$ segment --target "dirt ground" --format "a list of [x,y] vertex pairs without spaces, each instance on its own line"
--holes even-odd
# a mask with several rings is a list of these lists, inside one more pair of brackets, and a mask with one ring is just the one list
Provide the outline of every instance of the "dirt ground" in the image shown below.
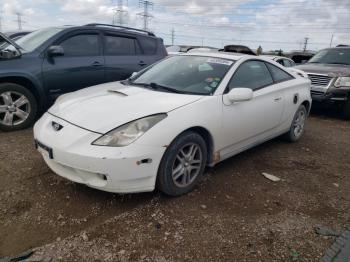
[[[291,145],[280,139],[273,140],[223,162],[206,172],[205,179],[193,193],[177,198],[170,198],[158,192],[129,195],[120,195],[102,192],[62,179],[50,171],[34,148],[31,130],[0,134],[0,257],[18,254],[29,249],[35,248],[35,253],[29,261],[236,261],[318,261],[335,238],[317,235],[314,231],[315,226],[320,225],[341,231],[350,226],[350,121],[341,120],[331,113],[315,112],[309,119],[306,133],[300,142]],[[273,182],[262,176],[262,171],[282,178],[280,182]]]

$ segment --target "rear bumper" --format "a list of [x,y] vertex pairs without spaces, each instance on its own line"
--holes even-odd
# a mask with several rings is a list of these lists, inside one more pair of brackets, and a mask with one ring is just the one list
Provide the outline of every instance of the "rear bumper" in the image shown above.
[[[95,146],[90,143],[102,135],[85,130],[46,113],[35,125],[34,130],[34,136],[37,141],[52,150],[52,158],[47,150],[39,146],[38,150],[42,153],[44,159],[48,166],[57,174],[72,181],[105,191],[119,193],[143,192],[154,190],[158,168],[165,149],[164,147],[160,147],[142,146],[135,143],[125,147],[117,147]],[[64,127],[59,131],[55,131],[52,127],[52,120],[60,124]]]

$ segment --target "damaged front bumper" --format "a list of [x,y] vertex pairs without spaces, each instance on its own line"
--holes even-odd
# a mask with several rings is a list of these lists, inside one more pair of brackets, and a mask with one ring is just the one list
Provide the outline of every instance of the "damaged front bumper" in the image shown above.
[[[165,150],[165,147],[156,147],[140,145],[134,143],[125,147],[112,147],[91,145],[92,141],[96,140],[102,134],[83,129],[47,113],[34,125],[34,136],[38,150],[42,153],[44,159],[48,166],[57,174],[72,181],[105,191],[119,193],[143,192],[154,190],[157,173],[160,162]],[[53,126],[53,122],[63,127],[57,131]]]

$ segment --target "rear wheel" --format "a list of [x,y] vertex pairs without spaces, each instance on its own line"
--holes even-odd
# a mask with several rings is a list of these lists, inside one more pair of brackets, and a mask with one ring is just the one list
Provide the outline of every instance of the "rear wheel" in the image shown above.
[[204,139],[198,134],[194,132],[186,132],[178,137],[167,149],[162,159],[158,172],[157,183],[158,189],[167,194],[173,196],[178,196],[190,192],[196,185],[203,175],[207,159],[207,148]]
[[37,111],[37,102],[35,98],[31,92],[23,86],[16,84],[9,83],[0,84],[0,130],[5,131],[12,131],[22,129],[27,127],[34,122]]
[[305,129],[305,124],[307,116],[307,111],[304,105],[301,105],[296,112],[294,116],[292,124],[289,131],[284,135],[285,139],[291,142],[295,142],[299,140],[303,134]]

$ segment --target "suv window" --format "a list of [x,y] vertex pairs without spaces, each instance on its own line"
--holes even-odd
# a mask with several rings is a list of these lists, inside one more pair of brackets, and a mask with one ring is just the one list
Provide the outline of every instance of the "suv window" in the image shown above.
[[136,45],[136,43],[135,45],[136,40],[132,38],[123,37],[119,36],[106,35],[105,38],[105,54],[108,55],[135,55],[136,53],[135,49]]
[[293,77],[281,69],[269,63],[266,63],[270,71],[275,82],[280,82],[287,81],[293,79]]
[[242,64],[236,71],[230,81],[229,86],[229,90],[240,87],[251,88],[252,90],[256,90],[269,85],[273,84],[273,80],[269,71],[266,66],[264,62],[258,61],[247,61]]
[[146,54],[151,55],[156,53],[157,49],[157,41],[155,39],[146,37],[141,37],[140,40],[141,47],[145,55]]
[[63,41],[60,45],[63,47],[65,56],[98,56],[99,54],[99,36],[96,34],[82,34],[80,35],[76,35],[69,38]]

